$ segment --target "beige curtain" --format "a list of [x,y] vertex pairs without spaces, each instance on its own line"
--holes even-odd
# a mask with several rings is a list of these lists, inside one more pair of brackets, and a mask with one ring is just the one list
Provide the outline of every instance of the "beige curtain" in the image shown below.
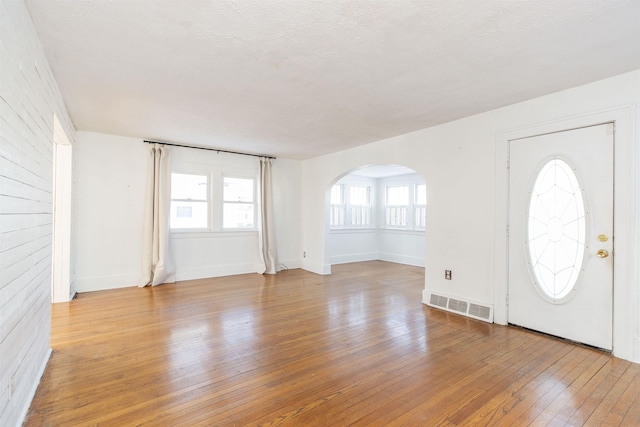
[[171,197],[171,179],[170,148],[159,144],[150,144],[150,153],[145,216],[143,235],[143,266],[142,279],[139,286],[143,287],[149,285],[153,286],[163,283],[175,282],[175,269],[170,248],[169,229],[169,220]]
[[276,274],[278,265],[275,231],[273,213],[272,174],[272,159],[260,157],[260,220],[258,225],[259,237],[259,243],[261,267],[258,273],[265,274]]

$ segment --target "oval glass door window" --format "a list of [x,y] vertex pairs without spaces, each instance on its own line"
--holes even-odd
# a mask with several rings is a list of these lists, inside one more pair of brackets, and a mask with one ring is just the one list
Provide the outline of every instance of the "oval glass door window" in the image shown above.
[[563,160],[555,158],[546,163],[539,172],[532,189],[528,217],[528,231],[527,242],[530,264],[535,284],[544,297],[550,301],[559,303],[567,299],[575,288],[582,268],[585,248],[586,216],[584,202],[578,179],[570,166]]

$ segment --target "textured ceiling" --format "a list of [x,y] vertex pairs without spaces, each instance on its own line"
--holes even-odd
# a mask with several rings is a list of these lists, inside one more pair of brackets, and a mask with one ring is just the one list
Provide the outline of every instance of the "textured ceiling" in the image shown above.
[[427,127],[640,68],[640,0],[431,1],[387,0],[252,0],[154,0],[26,0],[72,119],[78,129],[301,159],[317,156]]

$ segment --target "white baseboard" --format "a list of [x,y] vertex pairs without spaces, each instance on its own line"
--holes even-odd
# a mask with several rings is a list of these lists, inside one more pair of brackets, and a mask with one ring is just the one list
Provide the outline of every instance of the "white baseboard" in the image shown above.
[[302,268],[303,262],[299,259],[290,259],[288,260],[279,260],[279,267],[283,267],[287,269],[297,269]]
[[377,259],[384,261],[392,262],[409,265],[420,267],[425,267],[425,260],[424,258],[406,255],[402,255],[385,253],[379,253]]
[[323,275],[327,275],[331,274],[331,265],[318,262],[312,261],[308,259],[303,259],[303,263],[302,268],[313,273]]
[[80,293],[85,292],[114,289],[137,286],[141,279],[141,273],[129,273],[131,274],[105,276],[83,277],[77,277],[75,284],[76,292]]
[[330,257],[331,264],[342,264],[356,262],[360,262],[378,260],[420,267],[424,267],[425,263],[423,258],[413,256],[374,252],[370,253],[363,253],[340,255]]
[[194,268],[183,268],[177,269],[175,277],[176,281],[179,281],[219,277],[242,274],[255,273],[258,271],[258,265],[251,263],[243,263],[239,264],[219,265]]
[[357,254],[339,255],[330,257],[330,262],[333,266],[333,264],[342,264],[356,262],[379,260],[378,253],[359,253]]

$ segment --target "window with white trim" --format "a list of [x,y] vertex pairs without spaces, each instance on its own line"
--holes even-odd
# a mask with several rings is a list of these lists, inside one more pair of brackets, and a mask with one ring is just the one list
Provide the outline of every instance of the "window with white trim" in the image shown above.
[[184,230],[206,230],[209,226],[209,180],[207,175],[201,175],[177,173],[171,173],[171,180],[170,228]]
[[349,198],[348,202],[349,208],[349,225],[356,227],[371,226],[371,213],[372,209],[371,202],[371,187],[367,186],[349,186]]
[[223,177],[223,229],[251,229],[255,228],[255,179],[247,178]]
[[174,232],[194,232],[248,230],[256,230],[257,199],[256,192],[257,182],[256,178],[251,178],[232,176],[224,176],[222,170],[212,170],[208,172],[196,172],[192,173],[172,172],[171,177],[170,229]]
[[388,186],[385,190],[385,226],[389,228],[406,228],[408,223],[407,218],[409,203],[409,186]]
[[338,184],[334,184],[331,189],[330,202],[330,227],[345,226],[346,209],[345,205],[344,190],[344,185]]
[[330,227],[335,228],[349,228],[372,227],[372,213],[373,209],[372,202],[372,187],[367,185],[358,185],[347,183],[343,184],[336,184],[331,188],[330,205]]
[[417,229],[425,229],[426,223],[426,184],[416,184],[414,190],[414,227]]

